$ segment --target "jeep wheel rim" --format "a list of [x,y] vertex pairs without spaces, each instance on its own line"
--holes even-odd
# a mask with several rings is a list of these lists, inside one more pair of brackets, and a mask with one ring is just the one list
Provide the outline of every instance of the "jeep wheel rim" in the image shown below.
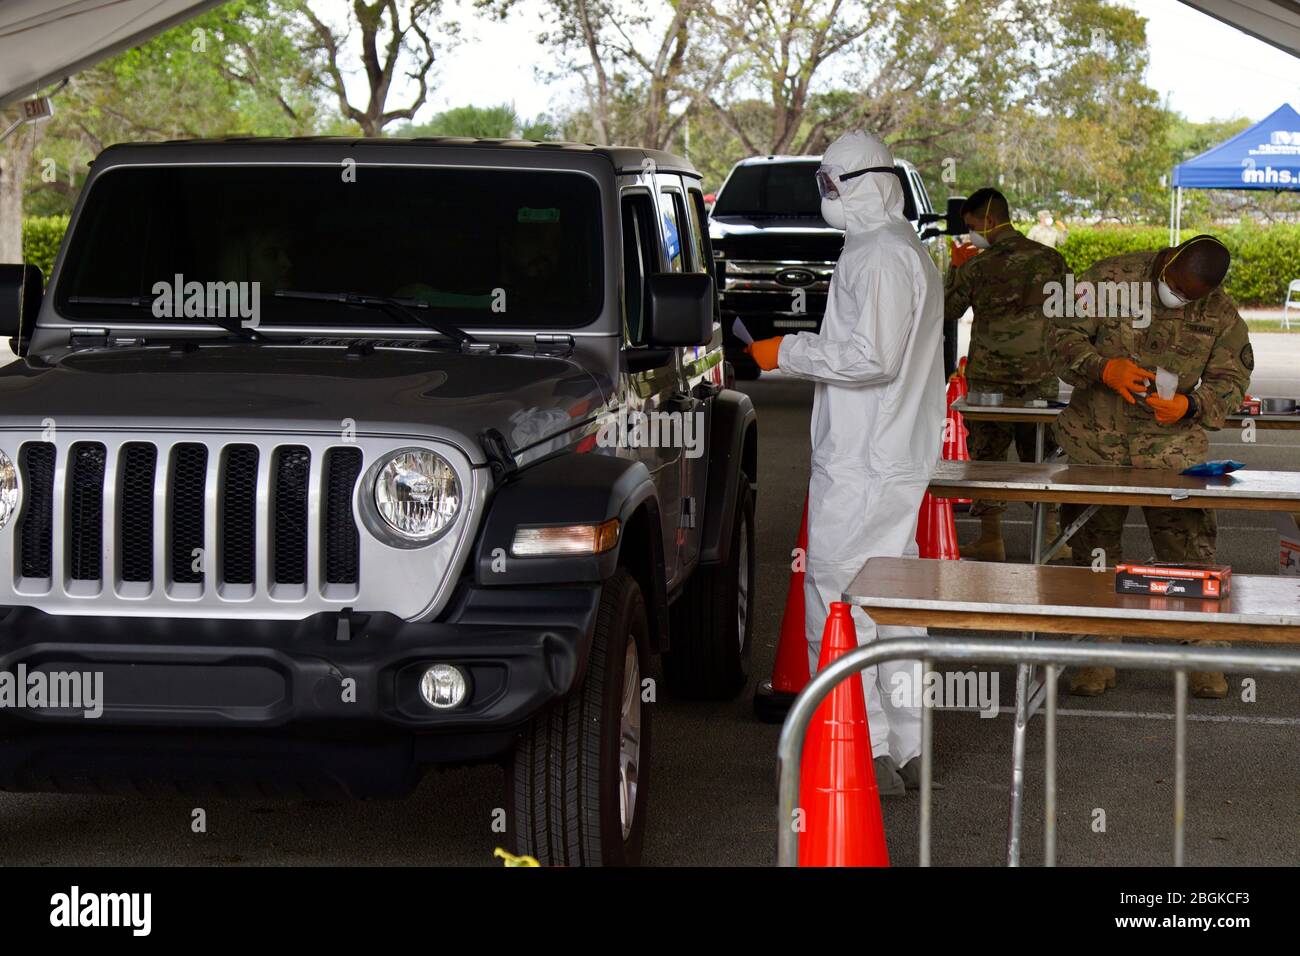
[[639,661],[635,640],[629,636],[625,659],[625,675],[620,724],[619,775],[619,798],[623,840],[630,836],[635,815],[639,770],[641,735],[641,709]]
[[737,579],[737,615],[739,648],[743,652],[746,636],[749,588],[748,531],[746,519],[742,517],[739,540]]

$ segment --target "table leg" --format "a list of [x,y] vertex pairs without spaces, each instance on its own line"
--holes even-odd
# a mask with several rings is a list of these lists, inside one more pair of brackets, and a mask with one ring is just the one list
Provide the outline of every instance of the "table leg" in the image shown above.
[[[1044,563],[1043,552],[1046,506],[1043,502],[1034,502],[1031,550],[1031,560],[1034,565]],[[1042,422],[1035,424],[1035,463],[1043,463],[1045,447],[1045,426]]]
[[[1009,866],[1018,867],[1020,863],[1021,830],[1025,781],[1025,762],[1028,725],[1034,710],[1034,702],[1040,700],[1039,692],[1044,686],[1037,680],[1036,669],[1030,665],[1018,665],[1017,672],[1015,725],[1013,731],[1013,760],[1010,796],[1007,860]],[[1043,545],[1046,511],[1043,502],[1034,502],[1033,507],[1033,519],[1031,545],[1031,560],[1035,566],[1044,562]],[[1039,422],[1035,426],[1035,463],[1041,463],[1044,457],[1045,443],[1045,425]],[[1032,641],[1035,634],[1029,632],[1024,638]]]

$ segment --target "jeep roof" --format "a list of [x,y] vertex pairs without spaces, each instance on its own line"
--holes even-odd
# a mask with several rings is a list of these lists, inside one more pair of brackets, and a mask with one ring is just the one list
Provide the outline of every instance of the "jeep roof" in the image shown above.
[[334,152],[343,147],[376,150],[415,151],[429,149],[480,149],[520,155],[558,153],[574,156],[587,155],[604,157],[619,173],[637,172],[645,168],[645,160],[651,160],[658,169],[689,174],[698,178],[700,174],[688,161],[677,155],[657,149],[564,142],[460,137],[355,137],[333,136],[281,137],[230,136],[221,138],[175,140],[141,143],[116,144],[107,148],[94,162],[98,164],[153,160],[158,152],[187,154],[187,160],[201,162],[228,159],[233,150],[268,149],[310,150],[314,148]]

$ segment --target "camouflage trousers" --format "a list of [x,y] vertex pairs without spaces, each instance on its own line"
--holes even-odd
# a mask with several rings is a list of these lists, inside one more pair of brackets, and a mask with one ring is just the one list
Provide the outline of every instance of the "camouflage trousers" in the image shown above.
[[[1213,563],[1216,554],[1217,518],[1214,510],[1143,507],[1143,512],[1157,561],[1167,562]],[[1112,567],[1122,560],[1122,537],[1129,506],[1103,506],[1069,541],[1075,565],[1090,565],[1097,548],[1104,552],[1106,565]],[[1085,510],[1087,505],[1062,505],[1061,525],[1069,525]]]

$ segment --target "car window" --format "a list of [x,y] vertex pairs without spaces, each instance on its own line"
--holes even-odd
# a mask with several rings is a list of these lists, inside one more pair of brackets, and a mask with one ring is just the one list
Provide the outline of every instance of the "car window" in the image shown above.
[[683,206],[679,190],[663,189],[660,206],[663,231],[662,236],[665,255],[669,271],[674,272],[683,272],[688,270],[687,248],[684,226]]
[[820,163],[816,159],[808,162],[761,163],[736,167],[725,182],[712,210],[715,216],[792,216],[820,218],[820,197],[816,183],[816,171]]
[[711,272],[712,256],[706,226],[707,216],[702,195],[698,189],[693,188],[689,190],[690,200],[687,204],[687,210],[690,226],[689,230],[693,255],[693,272]]
[[202,284],[202,299],[237,293],[258,304],[262,324],[284,326],[391,326],[408,324],[400,315],[334,303],[276,297],[275,292],[345,293],[412,300],[461,326],[557,327],[585,324],[598,315],[602,303],[601,200],[598,186],[586,175],[553,171],[374,166],[349,182],[328,166],[222,166],[120,167],[102,174],[87,192],[57,292],[56,306],[65,317],[101,321],[204,321],[197,308],[177,316],[161,286]]
[[623,290],[623,303],[626,341],[639,344],[643,338],[646,294],[645,277],[656,270],[653,254],[653,215],[649,196],[644,193],[625,195],[622,202]]

